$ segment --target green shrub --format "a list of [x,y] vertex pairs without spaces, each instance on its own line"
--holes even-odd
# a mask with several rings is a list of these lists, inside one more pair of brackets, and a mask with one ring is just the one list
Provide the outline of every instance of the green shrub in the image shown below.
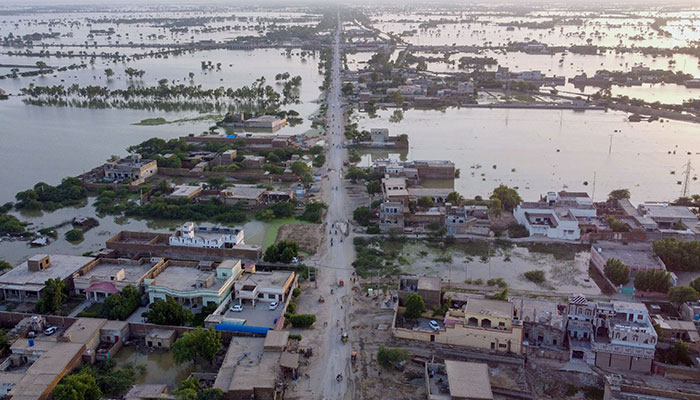
[[301,288],[297,287],[293,289],[292,294],[294,298],[298,298],[302,292]]
[[408,350],[396,348],[388,348],[381,345],[377,353],[377,361],[381,366],[386,368],[390,367],[394,363],[410,360],[411,354]]
[[366,230],[366,233],[371,234],[379,234],[380,232],[379,226],[376,224],[369,224]]
[[512,238],[516,238],[529,237],[529,233],[527,229],[524,225],[515,223],[509,226],[507,230],[508,230],[508,235]]
[[536,269],[538,270],[534,270],[528,271],[524,273],[524,277],[528,280],[539,285],[539,284],[543,284],[546,280],[546,276],[544,271],[542,270]]
[[302,340],[302,335],[300,334],[290,334],[289,337],[289,339],[300,341]]
[[291,314],[293,314],[296,312],[297,304],[296,302],[292,301],[291,300],[287,308],[287,312]]
[[78,243],[83,241],[84,239],[84,235],[82,230],[78,229],[72,229],[65,233],[65,239],[68,241],[72,243]]
[[316,319],[316,315],[312,314],[290,314],[287,320],[291,323],[293,327],[298,328],[307,328],[311,326],[315,323]]

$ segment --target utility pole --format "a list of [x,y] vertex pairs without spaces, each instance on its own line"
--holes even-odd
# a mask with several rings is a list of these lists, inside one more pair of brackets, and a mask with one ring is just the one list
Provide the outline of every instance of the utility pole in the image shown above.
[[685,167],[683,174],[684,174],[684,178],[681,197],[686,197],[688,196],[688,192],[690,180],[690,175],[693,169],[690,160],[689,160]]
[[592,194],[591,198],[593,202],[595,198],[596,176],[596,171],[594,171],[593,184]]
[[609,156],[611,153],[612,148],[613,134],[608,135],[610,136],[609,147]]

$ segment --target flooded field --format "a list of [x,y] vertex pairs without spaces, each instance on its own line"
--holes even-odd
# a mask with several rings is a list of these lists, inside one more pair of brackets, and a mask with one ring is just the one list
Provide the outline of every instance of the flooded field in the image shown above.
[[151,351],[145,350],[142,353],[138,348],[131,346],[126,346],[121,349],[114,358],[117,366],[128,364],[141,365],[145,367],[145,373],[141,374],[137,374],[135,384],[166,384],[171,392],[177,389],[178,384],[184,380],[193,372],[201,372],[205,370],[201,365],[197,365],[192,362],[188,362],[181,364],[175,364],[172,352],[158,351]]
[[[577,112],[569,111],[464,108],[441,111],[427,110],[406,110],[400,123],[388,123],[392,110],[381,110],[376,118],[369,118],[364,113],[358,123],[360,129],[388,127],[392,134],[408,134],[410,146],[405,159],[446,159],[454,161],[461,177],[455,181],[455,188],[465,197],[486,196],[500,184],[516,187],[523,198],[533,200],[551,190],[585,191],[592,194],[596,202],[605,199],[610,190],[629,187],[633,202],[674,200],[680,196],[683,166],[689,161],[694,165],[700,165],[700,137],[697,125],[676,121],[629,123],[625,113],[596,111]],[[400,154],[374,151],[364,157],[363,165],[369,165],[371,159],[383,156],[399,158]],[[693,173],[690,186],[690,193],[700,192]]]
[[[523,246],[513,246],[505,247],[484,242],[448,245],[444,250],[427,246],[424,242],[410,241],[402,245],[386,244],[383,248],[398,251],[398,259],[402,273],[432,276],[439,276],[446,282],[459,283],[484,284],[490,279],[502,278],[510,288],[524,290],[547,290],[557,293],[580,293],[590,295],[600,294],[600,290],[588,275],[589,253],[583,250],[579,251],[563,248],[549,248],[543,245],[539,252]],[[522,274],[532,270],[544,270],[547,282],[536,284],[527,280]]]

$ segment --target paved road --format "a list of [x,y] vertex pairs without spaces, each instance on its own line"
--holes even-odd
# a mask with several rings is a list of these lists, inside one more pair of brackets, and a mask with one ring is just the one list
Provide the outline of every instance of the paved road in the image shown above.
[[[328,135],[329,146],[327,159],[328,179],[323,182],[323,198],[329,206],[326,217],[328,234],[324,240],[319,259],[315,260],[320,269],[318,284],[318,292],[326,298],[326,303],[318,305],[316,329],[320,342],[320,348],[315,353],[309,373],[310,379],[308,389],[314,394],[308,394],[308,398],[328,400],[337,399],[355,399],[350,377],[350,363],[351,343],[341,343],[341,333],[348,330],[351,291],[352,263],[355,257],[352,236],[346,238],[332,227],[336,222],[347,221],[351,212],[342,175],[343,164],[347,157],[347,152],[342,146],[344,136],[343,123],[343,113],[340,86],[340,48],[341,24],[339,15],[333,48],[331,81],[326,100],[328,105],[327,120],[329,124]],[[347,284],[342,288],[337,288],[338,282],[342,279]],[[336,379],[338,374],[343,374],[343,379],[340,383]],[[330,288],[334,288],[334,294],[330,294]]]

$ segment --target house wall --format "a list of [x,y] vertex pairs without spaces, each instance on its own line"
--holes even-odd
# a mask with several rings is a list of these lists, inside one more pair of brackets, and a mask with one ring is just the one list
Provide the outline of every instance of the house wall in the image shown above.
[[435,332],[414,331],[409,329],[393,327],[393,337],[405,339],[475,348],[491,351],[492,350],[503,353],[510,352],[518,354],[522,353],[522,326],[513,326],[512,331],[502,331],[487,329],[466,327],[459,322],[451,326],[447,326],[442,330]]

